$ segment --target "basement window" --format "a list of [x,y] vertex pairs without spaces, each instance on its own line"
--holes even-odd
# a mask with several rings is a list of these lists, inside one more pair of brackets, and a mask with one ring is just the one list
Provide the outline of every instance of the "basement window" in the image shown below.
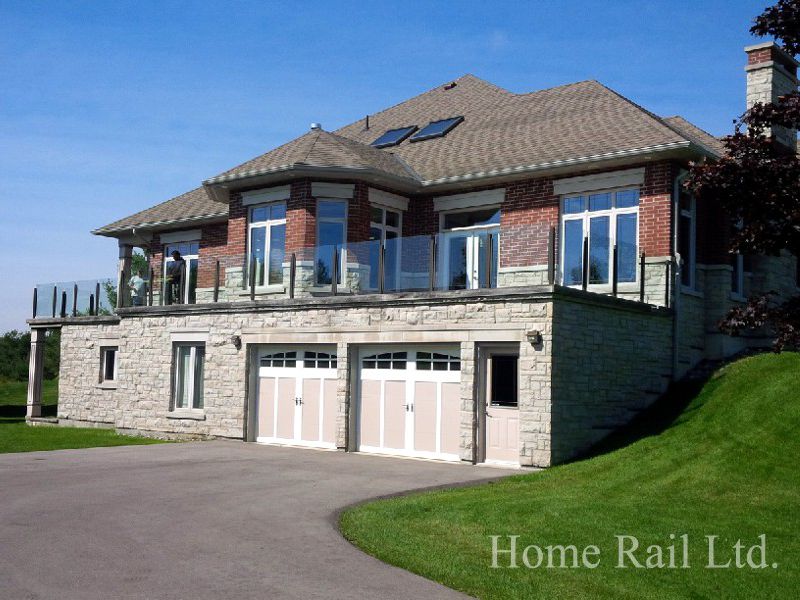
[[417,125],[388,130],[371,144],[374,148],[381,148],[393,146],[399,144],[415,131],[417,130]]
[[101,347],[100,383],[115,382],[117,377],[117,361],[118,347],[114,346],[112,347]]
[[431,122],[410,138],[410,142],[415,142],[444,136],[458,125],[464,120],[464,116],[460,116]]

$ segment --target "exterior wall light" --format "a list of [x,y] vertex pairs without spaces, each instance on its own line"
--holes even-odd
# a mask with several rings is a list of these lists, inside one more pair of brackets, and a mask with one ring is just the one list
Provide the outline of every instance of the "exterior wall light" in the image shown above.
[[528,341],[532,346],[536,346],[542,344],[543,340],[542,333],[538,330],[531,330],[526,333],[526,337]]
[[233,335],[230,339],[230,340],[234,347],[238,350],[240,350],[242,345],[241,338],[239,335]]

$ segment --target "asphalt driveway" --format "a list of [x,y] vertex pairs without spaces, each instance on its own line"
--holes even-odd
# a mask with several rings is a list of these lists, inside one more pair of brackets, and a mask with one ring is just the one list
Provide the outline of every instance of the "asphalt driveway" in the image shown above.
[[358,551],[337,533],[334,514],[341,508],[364,499],[420,488],[455,484],[503,476],[505,472],[487,468],[228,442],[205,442],[0,455],[0,599],[119,599],[338,598],[380,599],[399,598],[458,598],[459,594],[407,572],[382,563]]

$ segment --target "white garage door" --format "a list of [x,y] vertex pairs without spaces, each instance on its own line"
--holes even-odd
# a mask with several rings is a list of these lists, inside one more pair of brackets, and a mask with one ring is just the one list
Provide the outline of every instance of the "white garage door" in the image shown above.
[[359,451],[459,461],[460,431],[460,356],[459,347],[394,346],[379,348],[365,348],[360,351],[360,388],[358,408],[358,427]]
[[256,422],[256,442],[291,444],[315,447],[336,448],[337,382],[336,346],[280,347],[264,347],[259,357],[259,383]]

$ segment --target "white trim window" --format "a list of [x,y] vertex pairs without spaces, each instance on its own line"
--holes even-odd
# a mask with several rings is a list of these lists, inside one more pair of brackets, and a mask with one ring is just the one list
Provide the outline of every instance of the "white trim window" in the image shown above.
[[681,258],[681,284],[683,288],[691,290],[696,289],[696,247],[697,237],[696,232],[697,228],[696,221],[696,199],[682,188],[679,195],[678,236],[678,252]]
[[118,346],[107,346],[100,349],[101,356],[100,375],[100,383],[111,382],[115,382],[117,378],[117,366]]
[[286,228],[286,205],[284,201],[250,207],[248,225],[248,253],[247,276],[249,285],[249,275],[255,266],[256,286],[275,285],[283,284],[283,264],[285,256]]
[[378,282],[379,274],[379,256],[381,248],[385,248],[384,273],[384,290],[396,290],[398,286],[398,276],[400,268],[400,249],[402,225],[402,212],[373,204],[370,208],[370,230],[369,259],[370,265],[369,288],[374,290],[379,288]]
[[203,409],[205,348],[205,344],[187,343],[174,343],[174,379],[173,402],[174,410]]
[[440,222],[441,240],[438,260],[440,265],[439,285],[444,289],[475,289],[486,287],[487,271],[487,254],[489,247],[489,238],[491,238],[491,254],[489,280],[489,287],[495,287],[499,262],[499,248],[501,209],[499,205],[448,211],[440,213]]
[[613,277],[613,248],[617,246],[618,271],[617,280],[619,284],[636,283],[638,278],[639,218],[639,188],[627,188],[563,197],[561,203],[561,275],[564,286],[582,285],[584,268],[583,264],[584,240],[588,240],[588,286],[609,286]]
[[347,200],[317,199],[316,235],[315,280],[318,285],[328,285],[332,284],[333,260],[333,253],[335,248],[339,256],[337,285],[344,281],[344,271],[343,267],[346,263],[347,217]]
[[[194,304],[196,299],[196,293],[199,258],[199,241],[174,242],[164,245],[164,292],[167,304],[177,303]],[[185,264],[185,270],[181,273],[173,272],[174,259],[172,255],[175,251],[179,252]],[[186,282],[181,284],[180,277],[186,276]]]

